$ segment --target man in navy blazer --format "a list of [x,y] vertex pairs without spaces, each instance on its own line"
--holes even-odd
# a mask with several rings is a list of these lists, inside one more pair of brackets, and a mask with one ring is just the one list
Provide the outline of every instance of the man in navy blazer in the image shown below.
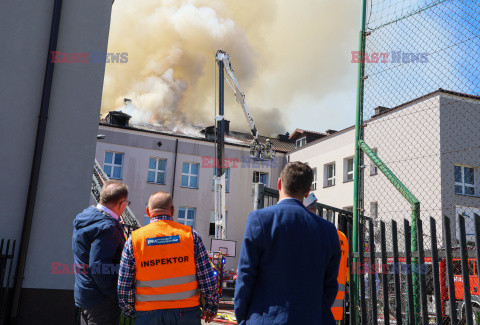
[[235,295],[235,313],[238,325],[253,324],[335,324],[331,309],[338,290],[337,278],[341,254],[338,236],[334,225],[307,210],[301,201],[308,196],[313,178],[313,171],[308,165],[300,162],[291,162],[286,165],[282,172],[277,185],[280,194],[278,204],[259,210],[251,212],[247,222],[244,239],[240,255]]

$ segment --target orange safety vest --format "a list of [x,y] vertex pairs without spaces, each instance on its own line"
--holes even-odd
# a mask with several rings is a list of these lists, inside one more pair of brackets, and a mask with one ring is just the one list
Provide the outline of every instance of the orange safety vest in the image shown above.
[[338,290],[336,298],[332,306],[331,310],[335,320],[339,321],[343,319],[344,314],[343,309],[344,309],[345,289],[348,271],[347,266],[348,248],[349,250],[347,238],[343,232],[337,230],[340,242],[341,254],[341,258],[339,267],[339,271],[337,279],[338,285]]
[[132,244],[135,261],[135,285],[136,289],[135,310],[140,311],[145,311],[161,309],[183,308],[199,306],[198,286],[196,276],[196,266],[194,258],[194,242],[191,227],[168,220],[153,222],[132,232]]

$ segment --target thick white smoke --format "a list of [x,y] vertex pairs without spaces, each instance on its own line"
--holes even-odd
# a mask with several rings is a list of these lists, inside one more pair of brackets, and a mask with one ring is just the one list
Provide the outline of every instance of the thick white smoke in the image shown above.
[[[134,122],[147,122],[154,119],[166,125],[212,125],[214,117],[215,85],[214,73],[215,65],[214,59],[217,49],[225,50],[230,54],[237,78],[245,94],[248,106],[261,134],[269,135],[286,131],[285,126],[292,128],[288,123],[303,116],[312,121],[307,109],[316,109],[321,116],[321,110],[332,112],[332,107],[306,107],[303,103],[318,103],[323,106],[321,98],[328,97],[341,104],[348,90],[354,99],[355,67],[350,61],[350,51],[356,48],[358,5],[351,0],[307,0],[300,2],[288,0],[134,0],[116,0],[113,5],[108,52],[128,52],[128,64],[107,64],[102,104],[102,114],[114,109],[128,109],[134,117]],[[226,117],[230,120],[233,129],[248,132],[248,127],[240,107],[225,83],[225,101]],[[123,107],[124,97],[132,99],[132,107]],[[325,125],[330,128],[339,127],[335,125]],[[344,109],[342,104],[336,111]],[[299,115],[297,109],[303,109]],[[298,124],[293,127],[305,127]],[[353,90],[346,89],[351,85]]]

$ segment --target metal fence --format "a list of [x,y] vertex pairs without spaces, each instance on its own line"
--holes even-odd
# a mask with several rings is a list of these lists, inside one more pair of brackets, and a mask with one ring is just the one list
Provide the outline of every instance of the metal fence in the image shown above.
[[[352,224],[353,212],[341,209],[317,202],[316,204],[317,214],[323,218],[337,225],[338,229],[347,234],[347,224]],[[278,201],[279,195],[279,191],[271,188],[266,187],[263,183],[254,183],[254,210],[256,210],[276,204]]]
[[[439,223],[434,217],[422,218],[428,221],[424,226],[421,218],[416,219],[416,238],[411,237],[413,224],[405,218],[399,224],[395,219],[387,222],[362,216],[359,225],[359,245],[362,249],[357,253],[349,252],[349,281],[357,275],[359,284],[359,293],[358,303],[354,303],[353,291],[348,280],[343,324],[480,324],[480,300],[479,265],[480,247],[472,245],[472,236],[474,241],[480,240],[480,215],[473,218],[472,234],[467,233],[468,227],[464,216],[458,215],[456,222],[458,229],[458,242],[453,242],[451,217],[443,216]],[[336,224],[338,229],[344,232],[351,243],[352,239],[352,212],[317,203],[317,214]],[[266,187],[262,184],[255,184],[255,210],[274,204],[278,201],[278,191]],[[421,310],[416,314],[414,296],[417,289]],[[419,287],[415,289],[414,276],[418,277]],[[417,241],[417,249],[412,250],[412,241]],[[428,242],[424,241],[426,232],[429,232]],[[351,317],[354,310],[359,318]]]
[[14,260],[14,256],[16,245],[16,240],[12,241],[3,239],[0,242],[0,324],[6,324],[8,315],[7,314],[7,310],[9,310],[11,300],[10,283],[11,283]]
[[[358,76],[355,196],[355,238],[365,236],[365,242],[358,242],[356,250],[366,258],[382,245],[381,223],[389,225],[395,220],[398,225],[398,242],[390,240],[394,235],[390,226],[385,228],[386,251],[393,252],[393,245],[397,243],[399,252],[409,253],[413,266],[421,265],[420,246],[422,244],[428,257],[435,244],[439,249],[439,262],[434,264],[444,265],[444,275],[453,277],[461,285],[453,286],[449,292],[467,302],[469,292],[474,300],[479,296],[477,273],[463,277],[454,271],[463,269],[454,257],[452,264],[441,255],[452,247],[454,256],[463,239],[473,252],[477,250],[474,226],[480,212],[480,26],[480,2],[463,0],[363,0],[363,17],[358,51],[352,51],[352,62],[359,65]],[[412,273],[412,278],[400,276],[400,288],[412,288],[410,292],[404,291],[396,298],[390,289],[385,297],[381,280],[376,297],[372,294],[366,295],[361,286],[361,276],[355,276],[358,304],[364,304],[369,313],[357,315],[365,324],[374,324],[381,319],[388,321],[383,308],[387,297],[402,307],[401,311],[406,317],[402,323],[418,324],[427,322],[422,292],[435,293],[435,281],[422,280],[422,273]],[[435,236],[430,226],[425,226],[420,237],[417,220],[430,221],[431,217],[442,236]],[[451,321],[428,310],[430,320],[438,323]],[[362,219],[361,215],[371,217],[374,226]],[[410,220],[410,227],[402,227],[405,218]],[[471,276],[467,290],[462,289]],[[441,295],[442,309],[446,298]],[[460,315],[461,309],[452,308]],[[474,302],[467,307],[476,308]],[[476,270],[476,262],[471,267]],[[410,241],[404,241],[410,235]],[[389,316],[398,321],[396,316]]]

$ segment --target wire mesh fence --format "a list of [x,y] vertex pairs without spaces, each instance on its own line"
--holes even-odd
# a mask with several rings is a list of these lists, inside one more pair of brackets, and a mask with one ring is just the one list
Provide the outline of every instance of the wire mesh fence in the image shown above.
[[[480,215],[480,10],[479,1],[447,0],[367,0],[366,29],[364,36],[364,54],[352,51],[352,62],[363,63],[363,78],[361,138],[420,203],[419,218],[424,221],[433,218],[439,233],[444,234],[444,216],[450,223],[451,247],[454,253],[460,249],[461,231],[465,231],[465,245],[475,254],[477,246],[474,235],[474,218]],[[372,263],[370,252],[379,250],[381,243],[381,222],[397,221],[399,239],[412,235],[410,245],[404,240],[397,241],[399,253],[404,255],[413,249],[412,263],[425,264],[431,256],[433,244],[437,246],[441,254],[448,248],[443,235],[432,237],[431,227],[424,227],[422,237],[415,236],[418,230],[416,222],[404,229],[403,219],[412,220],[412,206],[371,159],[363,154],[361,161],[359,204],[361,214],[371,218],[373,227],[362,221],[365,239],[362,249],[367,263]],[[395,301],[393,291],[389,291],[390,318],[396,322],[395,306],[401,304],[403,315],[408,315],[409,298],[414,298],[413,319],[404,322],[414,321],[418,323],[424,309],[432,316],[426,320],[436,323],[443,322],[435,317],[433,266],[428,266],[425,275],[412,274],[412,292],[401,291],[400,301]],[[383,308],[387,301],[381,298],[385,287],[380,278],[375,278],[377,291],[372,293],[373,276],[366,275],[365,301],[368,324],[387,321]],[[454,280],[464,283],[466,278],[461,275],[460,259],[452,259],[452,265],[439,263],[440,271],[451,268]],[[473,258],[468,272],[471,279],[468,290],[475,301],[480,296]],[[392,230],[387,226],[385,247],[388,252],[393,252]],[[465,291],[459,286],[454,286],[456,304],[465,300]],[[417,244],[423,244],[427,257],[420,263]],[[400,275],[400,288],[408,288],[408,276]],[[445,289],[441,301],[442,314],[449,310],[445,305]],[[422,289],[428,299],[423,309]],[[464,228],[458,223],[464,219]]]

